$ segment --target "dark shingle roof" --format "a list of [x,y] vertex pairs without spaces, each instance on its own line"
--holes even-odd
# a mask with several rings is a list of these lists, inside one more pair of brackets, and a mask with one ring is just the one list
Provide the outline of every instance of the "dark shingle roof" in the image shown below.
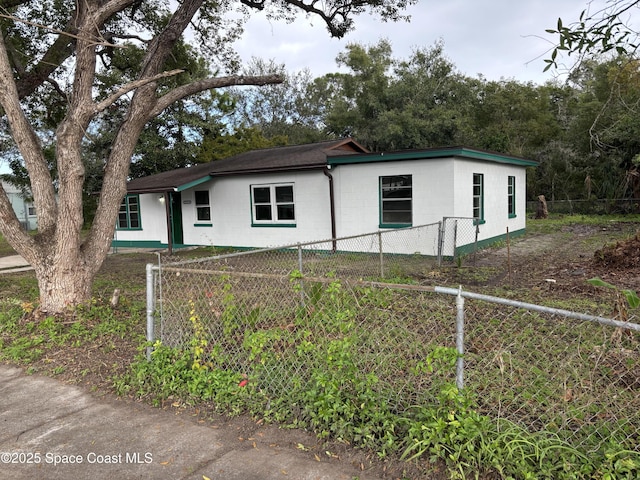
[[351,139],[342,139],[311,144],[279,147],[250,151],[220,160],[212,162],[174,170],[132,180],[128,184],[128,193],[144,193],[159,192],[177,189],[181,190],[186,186],[192,186],[216,176],[238,174],[257,173],[324,168],[327,164],[327,157],[363,153],[369,151]]

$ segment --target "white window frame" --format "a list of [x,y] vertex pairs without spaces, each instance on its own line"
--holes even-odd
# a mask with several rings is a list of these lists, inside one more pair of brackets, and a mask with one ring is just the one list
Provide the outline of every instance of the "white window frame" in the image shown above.
[[[295,187],[294,183],[275,183],[271,184],[256,184],[250,185],[251,203],[251,212],[252,226],[296,226],[295,197]],[[291,200],[283,201],[277,201],[276,193],[278,189],[284,187],[286,188],[291,187]],[[268,201],[256,202],[256,189],[266,189],[269,188],[269,197]],[[258,219],[257,206],[263,209],[268,206],[269,207],[271,219]],[[281,213],[281,208],[289,206],[293,207],[293,218],[289,218]]]
[[476,224],[484,224],[485,220],[484,215],[485,215],[484,208],[484,173],[473,173],[473,206],[472,215]]
[[508,189],[507,194],[508,216],[510,218],[514,218],[517,216],[516,203],[516,176],[508,176]]

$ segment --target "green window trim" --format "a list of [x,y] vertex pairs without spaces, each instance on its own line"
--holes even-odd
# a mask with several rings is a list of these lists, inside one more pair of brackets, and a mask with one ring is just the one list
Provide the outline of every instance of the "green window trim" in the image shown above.
[[275,184],[260,184],[250,185],[251,221],[251,227],[276,227],[295,228],[297,225],[295,213],[295,192],[293,183],[277,183]]
[[472,192],[473,196],[472,211],[472,216],[476,225],[483,224],[485,223],[484,208],[484,174],[473,173],[473,187]]
[[120,205],[116,226],[117,230],[142,230],[141,219],[140,202],[138,194],[129,194],[124,197]]
[[516,218],[517,214],[516,205],[516,176],[508,176],[508,189],[507,194],[508,214],[508,218]]
[[294,224],[278,223],[253,223],[252,222],[251,227],[256,227],[260,228],[265,227],[286,228],[296,228],[298,224],[292,223]]
[[196,223],[195,222],[194,227],[213,227],[213,224],[211,223]]
[[195,200],[196,214],[197,221],[207,222],[211,220],[211,216],[209,190],[196,190],[194,193]]
[[379,228],[404,228],[413,226],[413,202],[412,175],[390,175],[379,177]]

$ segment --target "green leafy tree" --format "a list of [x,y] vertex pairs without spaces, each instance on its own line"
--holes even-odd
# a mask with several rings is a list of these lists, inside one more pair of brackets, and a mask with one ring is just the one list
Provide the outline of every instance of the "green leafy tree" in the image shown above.
[[589,153],[595,160],[589,179],[594,179],[600,197],[613,198],[631,194],[636,198],[640,198],[640,174],[638,160],[640,153],[640,128],[636,119],[639,113],[638,102],[640,91],[638,83],[638,63],[637,56],[640,39],[635,23],[640,4],[639,0],[607,0],[603,8],[593,11],[591,5],[582,12],[578,20],[568,23],[559,18],[556,27],[546,31],[557,36],[558,41],[547,60],[546,70],[560,67],[562,55],[573,56],[576,60],[570,67],[571,72],[570,81],[578,80],[583,91],[582,106],[578,121],[588,131]]
[[327,129],[330,134],[339,136],[352,135],[373,150],[391,150],[448,145],[455,143],[463,143],[466,137],[470,103],[470,91],[467,79],[456,72],[453,64],[444,56],[442,43],[438,43],[430,48],[416,49],[408,59],[398,60],[393,57],[391,44],[384,39],[377,44],[367,47],[356,44],[349,45],[346,51],[337,57],[338,64],[348,68],[351,72],[326,75],[323,86],[329,95],[329,109],[326,120]]
[[276,136],[269,138],[265,137],[260,130],[256,128],[240,127],[232,133],[222,133],[219,135],[212,135],[205,137],[202,143],[201,148],[196,158],[198,163],[204,163],[222,159],[248,151],[279,146],[283,146],[288,144],[288,137],[284,136]]
[[[268,16],[294,20],[298,11],[321,18],[332,36],[342,36],[353,27],[353,15],[370,12],[389,20],[402,19],[402,11],[416,0],[328,1],[320,3],[310,0],[245,0],[233,1],[185,0],[172,4],[153,0],[88,0],[81,2],[63,0],[32,2],[25,0],[0,0],[3,16],[0,21],[0,105],[14,144],[28,173],[39,224],[38,234],[32,237],[23,231],[4,190],[0,189],[0,233],[34,268],[39,286],[41,311],[57,315],[90,298],[93,280],[110,247],[120,203],[125,193],[130,163],[143,130],[148,123],[177,102],[207,90],[237,85],[262,85],[282,82],[280,75],[237,76],[237,57],[233,54],[232,41],[240,35],[243,23],[255,9],[265,10]],[[123,111],[122,117],[114,117],[113,135],[104,164],[102,186],[97,194],[99,203],[89,232],[83,236],[83,196],[87,171],[83,159],[86,144],[99,127],[97,121],[112,109]],[[194,77],[185,82],[177,80],[177,76],[190,74],[184,68],[170,69],[172,55],[188,30],[199,53],[211,60],[211,70],[218,72],[204,78]],[[132,78],[118,65],[116,53],[132,44],[139,50],[131,50],[134,58],[140,58]],[[45,152],[54,144],[57,179],[52,178]],[[116,79],[118,83],[110,84],[105,78]]]
[[521,156],[532,157],[551,140],[558,137],[558,124],[552,109],[552,93],[546,88],[529,83],[525,84],[511,80],[485,82],[477,93],[474,111],[474,129],[476,133],[476,145],[481,148],[503,152]]
[[277,145],[284,136],[288,144],[305,144],[327,139],[324,129],[324,119],[326,107],[326,100],[316,89],[309,70],[293,73],[286,72],[285,65],[254,58],[245,69],[244,73],[250,75],[260,75],[266,72],[278,72],[283,78],[283,83],[256,88],[233,89],[230,94],[235,104],[234,112],[231,116],[232,122],[239,130],[242,137],[242,129],[258,130],[266,138],[274,138]]

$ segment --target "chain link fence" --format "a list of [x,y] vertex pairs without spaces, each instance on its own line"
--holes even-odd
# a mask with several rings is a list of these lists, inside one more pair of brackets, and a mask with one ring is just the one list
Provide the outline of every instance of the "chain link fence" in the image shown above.
[[[574,200],[546,200],[548,212],[555,214],[566,214],[570,215],[581,214],[585,215],[620,214],[633,214],[640,213],[640,199],[629,198],[625,199],[592,199],[588,200],[584,199]],[[529,214],[535,215],[538,205],[538,201],[528,201],[526,209]]]
[[421,278],[430,273],[434,266],[453,261],[458,257],[477,251],[478,231],[473,218],[463,217],[445,217],[441,222],[425,225],[397,229],[381,230],[376,232],[333,239],[274,247],[224,253],[205,258],[186,260],[182,258],[166,258],[164,262],[196,269],[213,270],[222,268],[239,272],[253,272],[287,274],[294,270],[313,276],[332,276],[340,278],[377,279]]
[[[294,398],[293,392],[317,392],[343,377],[350,381],[339,388],[350,390],[365,384],[367,395],[358,390],[354,394],[364,405],[371,394],[387,410],[408,418],[416,407],[436,403],[443,384],[456,383],[475,396],[480,413],[498,421],[506,421],[532,432],[548,432],[588,453],[613,442],[640,454],[640,327],[636,317],[626,316],[624,322],[607,318],[607,312],[592,312],[591,316],[442,288],[399,282],[428,275],[436,269],[438,255],[467,241],[460,224],[448,219],[443,224],[346,239],[148,266],[148,339],[176,348],[189,348],[196,336],[204,347],[203,357],[215,367],[241,374],[267,399]],[[421,245],[411,254],[384,254],[379,245]],[[452,349],[463,355],[451,363],[447,354]],[[456,241],[446,242],[457,228]]]

